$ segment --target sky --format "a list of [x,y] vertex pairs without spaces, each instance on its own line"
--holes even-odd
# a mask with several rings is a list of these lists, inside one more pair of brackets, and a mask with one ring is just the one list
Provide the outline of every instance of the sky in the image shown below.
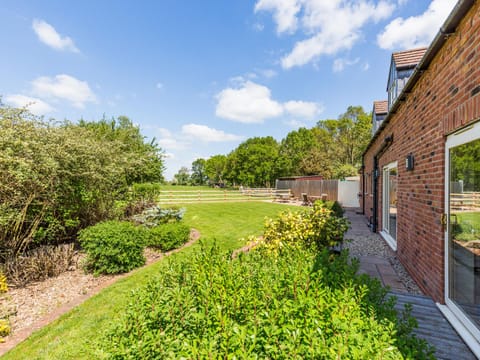
[[361,105],[367,111],[371,111],[374,100],[386,99],[386,85],[392,52],[429,45],[456,4],[456,0],[145,0],[85,0],[81,1],[49,0],[1,0],[0,5],[0,32],[2,36],[0,63],[0,96],[4,104],[17,107],[27,106],[34,113],[47,119],[76,121],[80,119],[97,120],[125,115],[138,125],[146,139],[155,138],[165,155],[165,176],[169,181],[182,166],[189,168],[194,160],[220,154],[227,154],[248,138],[259,136],[272,136],[280,141],[291,131],[303,127],[312,128],[320,119],[336,119],[351,105]]

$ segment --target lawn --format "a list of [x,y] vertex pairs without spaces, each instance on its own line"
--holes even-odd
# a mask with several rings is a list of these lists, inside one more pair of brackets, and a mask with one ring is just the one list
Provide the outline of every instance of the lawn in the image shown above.
[[[456,240],[467,241],[478,240],[480,237],[480,212],[459,212],[455,214],[457,223],[457,224],[453,223],[453,229],[454,235]],[[454,221],[453,217],[451,221]]]
[[[166,261],[161,261],[148,267],[135,271],[128,277],[119,281],[87,301],[48,326],[36,332],[25,341],[4,356],[5,359],[88,359],[101,358],[102,354],[97,352],[96,342],[113,320],[123,313],[130,294],[133,290],[142,286],[165,266]],[[246,203],[193,204],[184,206],[187,210],[184,221],[190,226],[200,231],[202,241],[209,243],[216,241],[220,248],[224,250],[233,250],[243,245],[242,238],[252,234],[261,234],[265,217],[273,217],[279,212],[288,208],[295,209],[301,209],[299,207],[263,202],[250,202]],[[183,257],[191,256],[193,251],[198,251],[199,247],[198,243],[172,256]]]

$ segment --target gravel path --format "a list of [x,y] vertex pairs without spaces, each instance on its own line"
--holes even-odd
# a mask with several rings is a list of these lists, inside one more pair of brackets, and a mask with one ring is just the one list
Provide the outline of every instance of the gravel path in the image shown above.
[[363,215],[356,214],[354,209],[348,209],[344,215],[351,221],[351,227],[344,238],[352,240],[350,241],[345,241],[344,248],[349,248],[349,253],[352,257],[371,256],[375,256],[380,258],[387,259],[392,266],[409,293],[419,295],[423,295],[423,293],[415,282],[408,273],[400,262],[396,254],[377,233],[372,233],[367,226],[366,221]]

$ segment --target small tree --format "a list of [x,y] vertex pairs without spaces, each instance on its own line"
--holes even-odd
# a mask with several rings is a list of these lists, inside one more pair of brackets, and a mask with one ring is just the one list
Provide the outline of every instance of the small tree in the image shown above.
[[186,167],[181,167],[181,168],[174,176],[174,180],[175,184],[180,185],[189,185],[191,182],[191,178],[189,169]]

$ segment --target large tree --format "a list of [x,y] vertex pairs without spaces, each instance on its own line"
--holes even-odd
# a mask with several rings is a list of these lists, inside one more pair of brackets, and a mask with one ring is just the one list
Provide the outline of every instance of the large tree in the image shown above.
[[346,112],[339,116],[338,120],[322,120],[317,123],[317,127],[319,130],[318,135],[323,137],[328,142],[328,149],[323,149],[328,153],[328,157],[334,166],[334,170],[332,174],[333,178],[342,178],[349,175],[355,175],[357,170],[361,164],[361,156],[371,138],[371,115],[364,112],[362,106],[349,106]]
[[206,174],[206,160],[202,158],[200,158],[195,160],[192,164],[191,175],[191,181],[193,185],[205,185],[208,179],[208,178]]
[[279,156],[279,144],[272,136],[266,137],[257,137],[251,138],[242,143],[232,152],[228,155],[226,169],[228,180],[234,184],[252,187],[259,186],[264,186],[268,187],[274,185],[279,172],[277,163]]
[[226,167],[227,157],[224,155],[215,155],[206,160],[205,168],[205,172],[208,178],[209,184],[219,184],[224,183],[224,179],[223,179]]
[[187,167],[184,166],[179,169],[179,170],[174,176],[174,181],[176,185],[190,185],[191,183],[190,171],[189,170]]
[[318,147],[317,140],[313,131],[305,128],[299,128],[298,130],[292,131],[281,141],[280,150],[279,166],[282,173],[282,175],[308,175],[317,174],[316,169],[304,166],[303,161],[310,154]]

